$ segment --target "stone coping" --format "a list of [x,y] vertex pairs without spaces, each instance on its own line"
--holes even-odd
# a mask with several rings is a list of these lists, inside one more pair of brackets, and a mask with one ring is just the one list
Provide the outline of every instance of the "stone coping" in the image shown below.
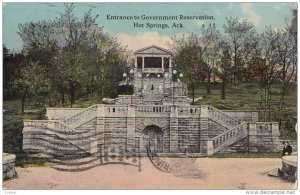
[[3,164],[9,164],[7,163],[15,162],[16,156],[15,154],[3,153]]
[[285,164],[295,167],[297,167],[297,155],[288,155],[290,156],[286,156],[282,157],[282,162]]

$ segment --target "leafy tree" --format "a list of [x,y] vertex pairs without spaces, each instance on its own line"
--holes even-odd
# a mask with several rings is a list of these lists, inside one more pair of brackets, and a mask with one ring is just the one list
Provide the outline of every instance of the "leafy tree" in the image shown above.
[[221,49],[221,54],[218,56],[220,57],[217,63],[216,73],[222,81],[221,94],[221,99],[225,99],[226,97],[226,86],[229,81],[229,79],[232,74],[232,61],[230,53],[230,49],[228,44],[226,41],[222,40],[221,42],[220,40],[219,46]]
[[19,96],[20,96],[22,104],[21,107],[21,111],[22,115],[24,113],[25,101],[29,98],[35,95],[44,91],[47,91],[49,86],[48,80],[44,78],[45,72],[45,70],[38,65],[38,64],[34,62],[30,62],[27,64],[23,65],[21,69],[20,70],[20,76],[16,79],[14,80],[12,84],[13,88],[17,91]]
[[237,18],[226,18],[226,22],[227,22],[223,27],[225,32],[227,41],[229,45],[231,58],[232,58],[233,62],[232,67],[233,65],[233,82],[236,82],[236,80],[243,80],[244,76],[242,73],[245,72],[245,67],[251,53],[254,49],[257,44],[258,40],[259,40],[253,24],[245,19],[241,21]]
[[202,60],[201,56],[203,53],[203,49],[200,44],[197,36],[193,34],[186,38],[184,36],[181,38],[173,37],[173,44],[171,48],[174,54],[173,57],[174,67],[178,69],[180,71],[184,73],[184,79],[188,85],[189,89],[193,90],[192,91],[193,104],[194,104],[195,92],[195,84],[202,80],[203,81],[205,80],[205,76],[206,76],[204,69],[206,65],[204,61]]
[[27,58],[36,63],[46,71],[45,77],[49,78],[50,87],[48,92],[49,102],[51,104],[53,98],[55,102],[60,102],[64,107],[66,104],[66,100],[69,100],[71,107],[79,97],[95,93],[101,98],[105,96],[115,96],[115,94],[111,94],[111,87],[116,87],[118,82],[121,78],[124,67],[124,62],[126,62],[128,56],[126,48],[122,47],[116,39],[108,34],[103,32],[102,28],[95,23],[97,16],[93,17],[90,10],[80,19],[74,15],[74,4],[65,4],[65,11],[55,20],[32,22],[19,25],[19,33],[24,43],[24,48],[23,52],[26,54]]
[[207,75],[207,93],[210,94],[211,92],[210,86],[212,73],[215,72],[215,67],[216,69],[218,58],[219,60],[220,45],[219,43],[221,39],[221,36],[219,30],[218,31],[215,24],[212,25],[210,23],[206,28],[205,25],[202,26],[200,40],[200,44],[204,47],[202,50],[203,52],[201,56],[204,62],[204,70]]

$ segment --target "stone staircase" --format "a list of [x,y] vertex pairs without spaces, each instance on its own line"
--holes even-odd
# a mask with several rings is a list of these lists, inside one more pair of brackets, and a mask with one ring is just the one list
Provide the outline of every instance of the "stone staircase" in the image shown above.
[[227,147],[248,136],[248,123],[239,121],[235,119],[223,112],[211,106],[208,106],[208,118],[209,118],[227,129],[227,130],[213,138],[207,141],[207,154],[210,156],[219,151]]
[[[55,144],[52,144],[53,140],[58,140],[62,143],[64,148],[70,147],[71,148],[76,148],[69,152],[69,156],[75,156],[79,153],[83,153],[87,156],[91,155],[90,154],[90,142],[89,138],[96,136],[89,133],[90,132],[77,133],[75,129],[69,127],[63,123],[55,120],[51,121],[31,120],[33,121],[25,122],[24,123],[25,128],[23,129],[23,133],[26,137],[27,132],[34,133],[30,138],[31,140],[33,135],[39,136],[39,139],[38,139],[32,143],[23,142],[24,148],[26,148],[26,145],[39,145],[38,140],[44,140],[42,144],[46,148],[50,148],[53,150],[57,150],[59,154],[61,149],[55,148]],[[43,149],[36,146],[37,150],[43,151]]]
[[223,112],[211,106],[207,106],[208,110],[208,114],[209,118],[226,128],[229,129],[234,127],[240,124],[241,123],[240,121],[235,119]]
[[98,111],[98,105],[94,105],[85,109],[79,113],[72,116],[64,120],[63,123],[64,124],[70,128],[74,129],[83,124],[97,117]]

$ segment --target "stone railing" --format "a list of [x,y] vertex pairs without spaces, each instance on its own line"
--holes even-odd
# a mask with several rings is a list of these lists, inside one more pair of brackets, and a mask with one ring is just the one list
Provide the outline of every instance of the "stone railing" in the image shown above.
[[96,117],[98,112],[98,107],[99,106],[95,105],[84,110],[79,113],[74,115],[67,119],[63,121],[64,124],[72,128],[75,128],[82,124],[82,123],[90,120]]
[[241,123],[237,120],[231,117],[225,113],[211,106],[207,106],[209,117],[213,118],[213,119],[221,125],[229,129],[234,127]]
[[128,110],[128,106],[126,105],[105,105],[104,108],[104,114],[105,116],[114,117],[123,117],[127,115]]
[[198,114],[199,116],[200,111],[200,107],[196,106],[178,106],[177,110],[178,114],[178,116],[189,116],[196,115]]
[[212,155],[217,152],[230,145],[242,139],[248,135],[248,124],[245,122],[242,123],[226,131],[219,135],[208,141],[207,146],[208,155]]
[[137,115],[143,116],[147,115],[151,115],[155,116],[160,117],[163,115],[169,115],[171,111],[171,108],[168,106],[155,105],[151,106],[144,105],[140,105],[135,107],[135,111]]
[[164,71],[164,69],[160,68],[144,68],[142,71],[145,73],[163,73]]

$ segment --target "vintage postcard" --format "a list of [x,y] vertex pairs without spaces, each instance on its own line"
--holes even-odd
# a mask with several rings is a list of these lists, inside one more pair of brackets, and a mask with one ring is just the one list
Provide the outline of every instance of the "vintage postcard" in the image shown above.
[[52,2],[3,2],[2,6],[3,58],[3,158],[2,168],[3,182],[2,188],[7,194],[16,190],[61,190],[152,189],[243,190],[248,194],[295,194],[297,189],[297,26],[298,2],[233,2],[187,2],[152,2],[78,2],[74,3]]

